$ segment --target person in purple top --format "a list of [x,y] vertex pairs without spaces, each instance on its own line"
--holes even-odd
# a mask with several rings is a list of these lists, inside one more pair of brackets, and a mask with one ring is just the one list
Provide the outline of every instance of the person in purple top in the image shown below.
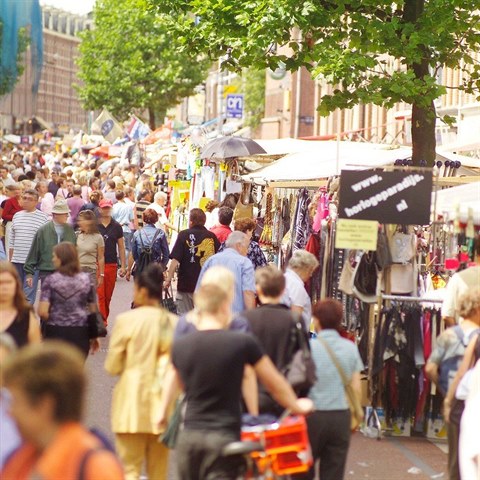
[[70,210],[70,214],[68,219],[68,223],[73,227],[75,227],[77,220],[78,214],[80,210],[86,203],[82,197],[82,187],[79,185],[75,185],[73,188],[73,196],[67,199],[67,204]]
[[99,348],[98,339],[89,339],[87,318],[88,314],[87,305],[91,313],[97,310],[95,299],[94,287],[91,282],[88,273],[81,272],[76,246],[68,242],[61,242],[53,248],[53,262],[56,272],[47,277],[42,284],[39,311],[39,315],[44,321],[44,337],[63,340],[78,347],[87,358],[89,351],[94,354]]

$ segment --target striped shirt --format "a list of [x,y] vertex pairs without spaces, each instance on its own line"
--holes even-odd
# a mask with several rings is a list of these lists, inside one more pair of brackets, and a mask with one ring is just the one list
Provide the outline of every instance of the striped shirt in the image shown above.
[[10,247],[13,248],[13,256],[11,261],[14,263],[25,263],[36,233],[39,228],[49,221],[49,219],[47,215],[39,210],[35,210],[34,212],[29,212],[22,210],[14,215],[12,223],[12,227],[10,243]]
[[146,209],[150,207],[150,202],[144,201],[146,200],[142,200],[138,202],[137,202],[135,206],[136,208],[136,215],[139,229],[143,227],[143,213]]

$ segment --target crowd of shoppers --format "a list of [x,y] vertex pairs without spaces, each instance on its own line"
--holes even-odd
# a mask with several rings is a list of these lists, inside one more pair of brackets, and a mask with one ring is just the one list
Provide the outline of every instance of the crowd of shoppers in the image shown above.
[[[0,391],[0,416],[8,427],[8,445],[21,446],[7,459],[1,444],[2,478],[96,478],[138,480],[145,471],[150,480],[167,479],[169,451],[158,439],[167,427],[175,400],[181,391],[185,397],[184,415],[176,447],[176,464],[180,480],[219,478],[225,480],[238,478],[239,465],[221,454],[223,446],[240,439],[242,414],[279,416],[285,409],[307,417],[308,434],[314,462],[319,464],[320,480],[342,480],[352,431],[342,372],[360,396],[360,373],[364,368],[356,344],[340,336],[343,306],[331,298],[312,305],[305,286],[318,266],[316,257],[303,249],[294,252],[284,273],[268,262],[255,236],[256,223],[253,218],[236,218],[232,225],[237,198],[230,195],[219,205],[212,201],[209,215],[197,207],[190,211],[188,228],[179,232],[170,251],[168,239],[176,227],[169,222],[167,193],[155,190],[150,178],[131,167],[101,172],[88,166],[74,172],[57,164],[39,169],[26,180],[13,179],[11,169],[0,165],[0,183],[6,198],[1,199],[5,260],[0,265],[0,356],[7,357],[0,378],[12,397]],[[441,335],[425,371],[446,393],[446,414],[460,405],[466,409],[457,420],[451,418],[449,427],[451,478],[467,478],[478,465],[479,451],[471,445],[478,425],[480,291],[463,292],[464,278],[476,278],[477,269],[458,276],[450,288],[459,293],[449,304],[448,321],[453,324],[461,315],[463,324]],[[110,328],[105,368],[110,375],[119,377],[113,393],[111,426],[120,463],[108,447],[81,425],[81,410],[85,388],[84,359],[99,348],[99,340],[89,334],[89,313],[99,311]],[[308,345],[318,377],[310,389],[295,392],[284,375],[302,345]],[[111,319],[110,306],[118,277],[134,278],[132,310]],[[164,290],[174,288],[178,318],[163,307]],[[454,356],[456,363],[445,387],[441,380],[442,364]],[[33,308],[39,283],[41,292],[37,310],[41,325]],[[314,479],[315,463],[308,472],[295,478]],[[458,347],[458,328],[465,339]],[[292,334],[300,323],[300,336]]]

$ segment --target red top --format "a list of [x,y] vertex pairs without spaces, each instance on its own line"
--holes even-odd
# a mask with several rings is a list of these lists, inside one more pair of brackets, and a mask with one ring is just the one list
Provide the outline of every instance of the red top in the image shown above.
[[20,205],[18,200],[16,197],[12,197],[5,201],[6,202],[3,209],[2,215],[2,219],[6,221],[12,221],[14,214],[23,209]]
[[225,242],[232,231],[230,227],[228,226],[220,225],[216,225],[210,229],[211,232],[215,234],[221,244]]

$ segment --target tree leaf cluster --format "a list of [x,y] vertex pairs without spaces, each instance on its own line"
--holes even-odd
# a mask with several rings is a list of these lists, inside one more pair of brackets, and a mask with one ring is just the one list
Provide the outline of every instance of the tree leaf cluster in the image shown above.
[[[361,101],[389,107],[400,101],[428,107],[434,99],[445,93],[445,85],[439,85],[435,77],[439,67],[463,68],[465,81],[461,88],[470,93],[478,92],[480,85],[480,65],[475,55],[480,49],[480,4],[478,0],[407,0],[395,2],[378,0],[309,0],[300,3],[294,0],[150,0],[150,4],[160,12],[174,13],[176,21],[170,24],[182,46],[192,52],[205,54],[214,59],[230,51],[231,60],[225,67],[233,69],[248,67],[276,69],[282,61],[288,70],[296,70],[304,65],[315,77],[326,79],[330,84],[342,86],[332,95],[323,97],[320,112],[326,115],[338,108],[349,108]],[[429,75],[415,73],[413,66],[428,63]],[[278,53],[280,46],[289,48],[289,54]]]
[[195,55],[184,49],[170,26],[173,20],[169,15],[156,12],[149,9],[146,0],[97,0],[94,10],[94,29],[81,32],[80,56],[77,61],[79,66],[79,77],[83,82],[78,88],[81,100],[87,109],[106,108],[119,118],[123,118],[132,111],[149,110],[151,127],[155,127],[153,113],[159,119],[165,114],[166,110],[178,104],[181,99],[194,93],[194,88],[205,80],[210,64],[208,58]]
[[[30,43],[30,37],[26,28],[20,28],[18,32],[18,42],[17,59],[16,72],[8,71],[2,67],[0,70],[0,96],[7,94],[13,90],[17,81],[22,75],[25,69],[24,55]],[[3,23],[0,19],[0,57],[2,53],[1,50],[3,30]]]

